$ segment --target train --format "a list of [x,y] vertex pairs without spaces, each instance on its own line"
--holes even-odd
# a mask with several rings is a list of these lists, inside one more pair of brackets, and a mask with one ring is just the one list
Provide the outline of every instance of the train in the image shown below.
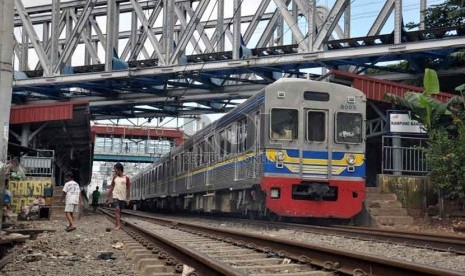
[[354,88],[333,83],[294,78],[283,78],[267,86],[211,124],[201,130],[132,178],[130,203],[134,208],[155,211],[159,210],[239,214],[251,217],[266,217],[273,219],[280,217],[303,218],[326,218],[349,219],[361,212],[365,192],[365,143],[366,97],[362,92]]

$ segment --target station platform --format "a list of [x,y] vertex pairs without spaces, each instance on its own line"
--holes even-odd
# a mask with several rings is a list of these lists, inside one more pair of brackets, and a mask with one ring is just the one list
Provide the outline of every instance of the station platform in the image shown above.
[[45,229],[56,230],[39,233],[36,239],[29,239],[11,248],[7,254],[10,258],[9,262],[0,270],[0,275],[14,276],[33,275],[100,275],[125,275],[132,276],[139,275],[133,263],[128,258],[124,246],[112,247],[116,244],[128,239],[127,234],[121,230],[115,232],[113,223],[102,215],[89,213],[85,210],[75,224],[77,229],[70,232],[65,231],[67,224],[63,211],[61,219],[57,211],[50,220],[16,222],[23,228],[30,229]]

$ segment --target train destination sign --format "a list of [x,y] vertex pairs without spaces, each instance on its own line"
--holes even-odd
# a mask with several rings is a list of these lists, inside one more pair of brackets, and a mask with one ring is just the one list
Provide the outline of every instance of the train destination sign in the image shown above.
[[389,117],[390,125],[389,132],[394,133],[412,133],[419,134],[426,133],[426,130],[424,126],[417,121],[413,119],[411,119],[408,113],[389,113]]

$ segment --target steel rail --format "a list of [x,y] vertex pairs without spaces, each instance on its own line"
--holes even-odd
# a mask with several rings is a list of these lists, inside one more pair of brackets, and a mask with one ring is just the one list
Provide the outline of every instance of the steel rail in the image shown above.
[[[229,266],[224,265],[222,262],[214,260],[203,254],[197,251],[189,249],[178,243],[169,240],[161,236],[147,230],[122,218],[123,225],[122,229],[131,235],[135,232],[142,236],[146,239],[151,241],[153,244],[159,248],[160,252],[165,252],[174,258],[179,262],[190,266],[196,269],[196,272],[200,273],[200,275],[220,275],[243,276],[243,273]],[[114,218],[114,214],[104,209],[99,209],[105,214],[110,217]]]
[[305,260],[315,266],[346,275],[441,275],[445,276],[452,275],[465,275],[461,272],[410,262],[389,259],[372,255],[368,255],[346,251],[328,247],[314,245],[273,237],[269,237],[261,235],[241,232],[233,230],[223,229],[179,221],[180,220],[165,219],[133,212],[125,211],[125,213],[134,216],[151,220],[166,226],[173,225],[178,229],[182,229],[188,231],[195,231],[223,237],[246,245],[250,248],[254,248],[261,251],[267,251],[276,252],[280,255],[299,261]]

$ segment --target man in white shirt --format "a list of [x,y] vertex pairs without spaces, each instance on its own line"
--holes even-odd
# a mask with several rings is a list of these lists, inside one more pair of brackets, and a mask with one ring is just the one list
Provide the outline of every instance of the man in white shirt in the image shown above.
[[107,196],[106,203],[108,204],[111,198],[113,199],[113,203],[115,208],[115,214],[116,222],[115,229],[119,230],[121,226],[121,210],[125,208],[126,204],[129,204],[130,198],[130,182],[129,177],[123,174],[124,168],[121,163],[117,163],[114,167],[115,174],[113,179]]
[[68,226],[65,230],[68,232],[76,229],[73,222],[73,216],[74,212],[78,213],[79,209],[79,204],[82,203],[80,195],[80,188],[78,183],[73,180],[73,173],[68,171],[65,175],[65,180],[66,182],[63,189],[63,192],[60,203],[64,201],[63,200],[66,196],[65,207],[65,213],[68,220]]

